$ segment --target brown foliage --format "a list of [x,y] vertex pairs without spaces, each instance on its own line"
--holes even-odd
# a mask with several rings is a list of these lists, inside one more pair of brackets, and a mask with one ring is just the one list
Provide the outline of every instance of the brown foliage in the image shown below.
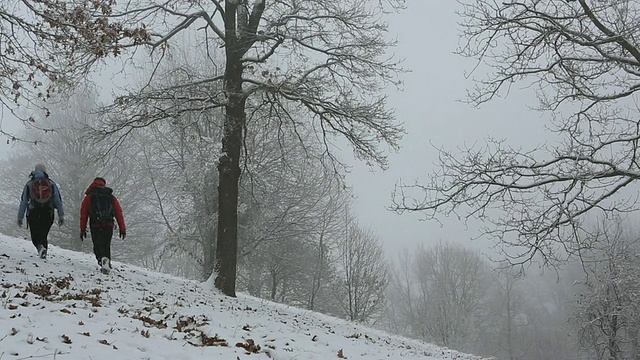
[[132,316],[132,318],[140,320],[146,325],[148,326],[152,326],[161,329],[163,329],[167,327],[167,325],[164,321],[160,320],[156,320],[144,315],[137,313]]
[[246,339],[244,344],[240,342],[236,343],[236,347],[241,347],[245,349],[248,353],[255,353],[259,352],[261,348],[260,345],[255,344],[255,341],[252,339]]

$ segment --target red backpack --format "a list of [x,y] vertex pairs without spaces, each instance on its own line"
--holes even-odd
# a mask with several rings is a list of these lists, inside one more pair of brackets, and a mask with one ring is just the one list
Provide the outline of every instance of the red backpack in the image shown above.
[[50,204],[51,199],[53,194],[53,187],[51,181],[48,179],[35,179],[32,183],[30,194],[32,202],[35,206],[42,206]]

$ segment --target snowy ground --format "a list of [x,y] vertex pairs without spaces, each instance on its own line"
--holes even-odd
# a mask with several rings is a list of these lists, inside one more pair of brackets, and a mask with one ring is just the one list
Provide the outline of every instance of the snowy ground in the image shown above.
[[221,295],[209,285],[162,274],[114,261],[114,269],[110,275],[102,275],[93,256],[61,249],[50,245],[48,258],[44,260],[37,258],[35,249],[29,241],[0,235],[0,359],[109,359],[211,359],[232,360],[259,359],[316,360],[339,359],[445,359],[476,360],[480,358],[400,337],[313,312],[282,305],[240,294],[236,299]]

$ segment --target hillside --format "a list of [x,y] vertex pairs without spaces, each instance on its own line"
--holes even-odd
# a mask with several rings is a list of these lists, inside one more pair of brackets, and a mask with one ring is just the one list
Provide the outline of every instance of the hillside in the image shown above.
[[297,309],[241,294],[235,299],[222,296],[208,284],[182,279],[114,261],[114,270],[108,275],[101,274],[92,255],[69,251],[50,245],[49,256],[45,261],[37,258],[35,250],[29,241],[0,235],[0,359],[109,359],[215,359],[232,360],[259,359],[316,360],[339,359],[420,359],[425,360],[446,359],[475,360],[479,358],[383,332],[306,310]]

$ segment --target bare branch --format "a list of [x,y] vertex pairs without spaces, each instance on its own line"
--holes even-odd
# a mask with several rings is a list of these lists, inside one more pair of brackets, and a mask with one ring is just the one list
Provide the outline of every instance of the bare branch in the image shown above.
[[470,93],[469,102],[478,105],[499,96],[517,81],[535,90],[539,100],[537,109],[550,115],[550,142],[529,150],[506,146],[504,141],[488,140],[486,145],[463,148],[456,153],[439,148],[438,169],[425,182],[398,183],[392,208],[398,212],[411,211],[423,212],[426,219],[436,219],[441,215],[454,215],[464,219],[478,218],[484,223],[479,235],[494,239],[498,249],[514,264],[527,263],[535,259],[552,266],[562,265],[572,254],[577,256],[592,245],[584,220],[592,216],[624,213],[638,210],[638,195],[629,189],[640,177],[638,150],[640,109],[634,100],[640,89],[640,8],[635,2],[624,0],[589,1],[531,0],[499,2],[481,0],[463,4],[463,37],[466,41],[458,53],[481,60],[478,69],[485,65],[490,69],[488,76],[478,80],[476,88]]

